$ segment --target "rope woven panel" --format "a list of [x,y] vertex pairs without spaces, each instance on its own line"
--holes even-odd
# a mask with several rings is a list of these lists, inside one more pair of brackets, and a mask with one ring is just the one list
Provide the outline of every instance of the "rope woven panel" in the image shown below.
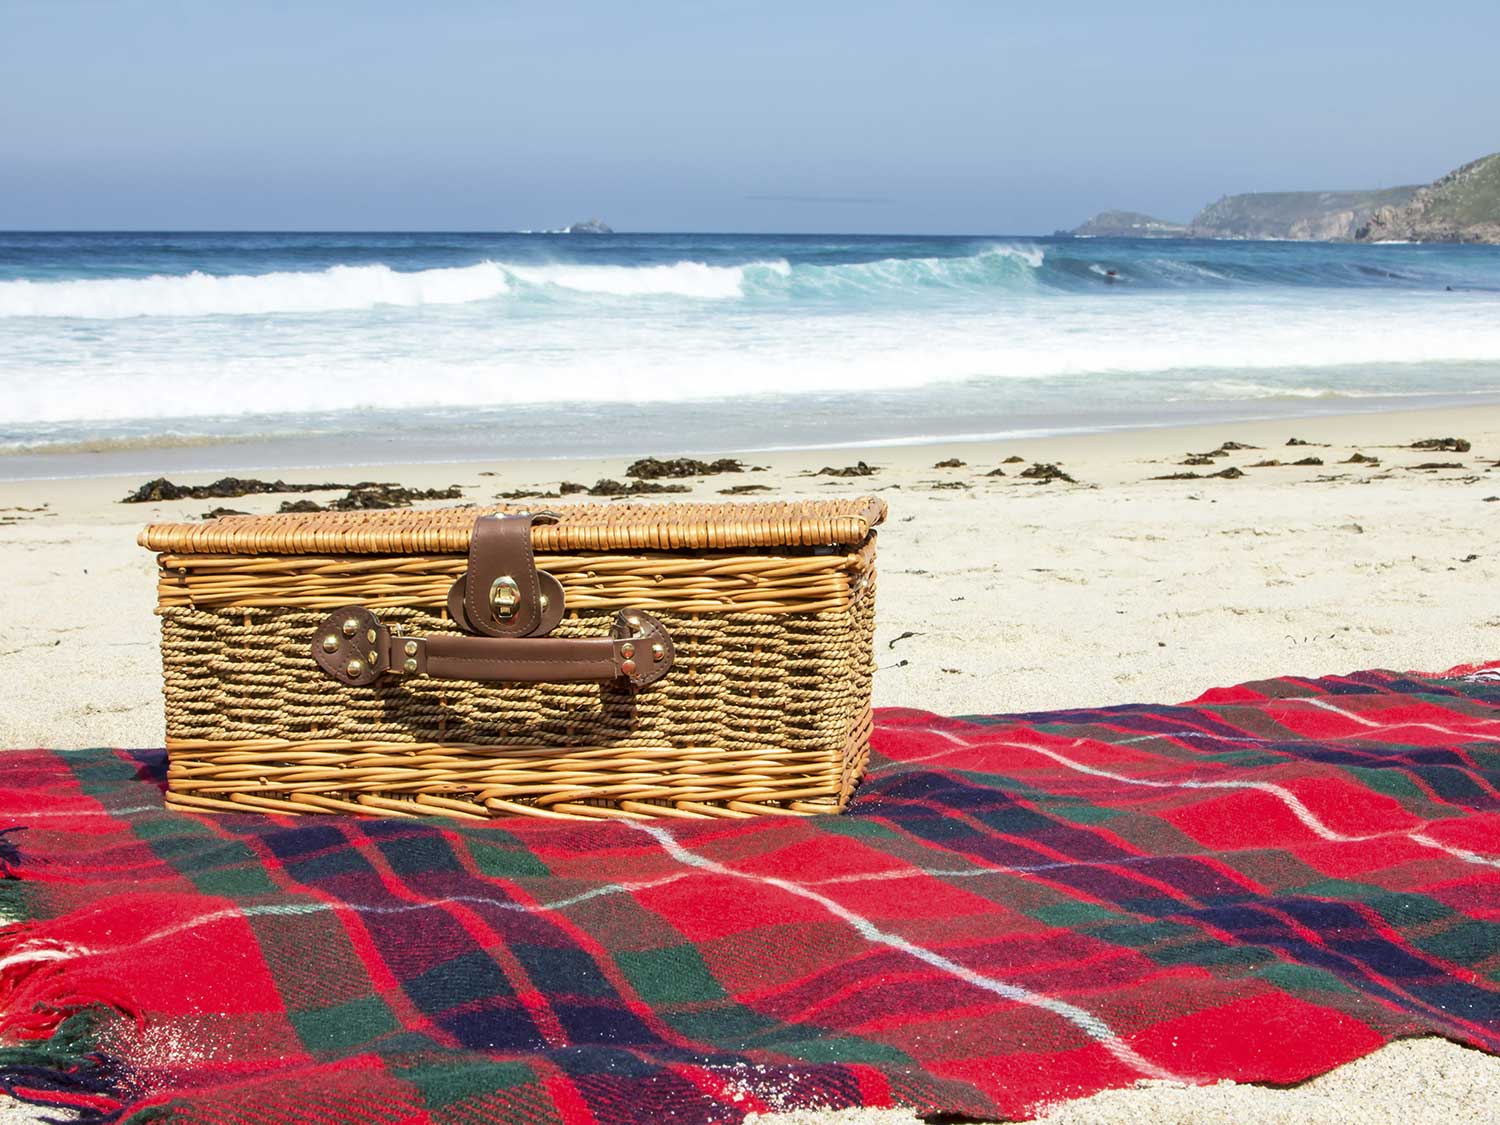
[[[859,544],[886,515],[886,504],[876,497],[833,500],[702,504],[593,504],[557,506],[558,522],[532,528],[535,551],[699,550],[788,546],[814,547]],[[398,554],[466,552],[474,518],[483,514],[536,510],[534,506],[512,505],[370,512],[338,512],[226,517],[201,523],[165,523],[148,526],[137,539],[142,546],[161,552],[220,554]]]
[[[741,749],[824,748],[839,745],[869,670],[859,622],[848,610],[805,615],[662,616],[678,654],[670,679],[658,688],[637,693],[618,685],[587,683],[502,684],[388,677],[369,687],[348,687],[328,679],[309,658],[308,642],[322,617],[317,611],[240,608],[218,610],[168,609],[161,614],[167,732],[172,738],[251,740],[262,737],[375,739],[395,743],[426,742],[514,743],[545,746],[699,744]],[[457,633],[452,622],[416,609],[395,609],[383,616],[414,634]],[[609,614],[589,612],[560,623],[554,637],[600,636],[609,630]]]

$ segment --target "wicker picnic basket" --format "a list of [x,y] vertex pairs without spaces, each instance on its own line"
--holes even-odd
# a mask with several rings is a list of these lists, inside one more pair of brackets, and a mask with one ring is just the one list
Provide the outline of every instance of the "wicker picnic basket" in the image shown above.
[[875,531],[885,514],[883,501],[866,499],[801,503],[579,505],[537,514],[504,507],[227,517],[200,523],[151,525],[138,542],[157,553],[168,752],[168,805],[194,811],[345,812],[485,818],[513,814],[554,817],[733,817],[840,812],[863,774],[870,735]]

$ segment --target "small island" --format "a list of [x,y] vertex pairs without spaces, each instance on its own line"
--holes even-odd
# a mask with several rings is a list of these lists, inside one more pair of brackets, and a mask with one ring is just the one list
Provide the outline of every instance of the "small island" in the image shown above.
[[565,228],[565,233],[572,234],[611,234],[615,233],[612,228],[598,218],[591,218],[585,221],[577,222]]

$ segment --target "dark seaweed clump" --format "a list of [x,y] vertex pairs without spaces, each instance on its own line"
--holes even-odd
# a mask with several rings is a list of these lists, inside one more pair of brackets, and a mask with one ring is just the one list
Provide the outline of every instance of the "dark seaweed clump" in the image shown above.
[[687,486],[676,484],[663,484],[646,480],[634,480],[628,485],[612,479],[601,479],[592,487],[587,489],[587,495],[616,499],[636,496],[675,493],[685,493],[691,491]]
[[1046,463],[1035,463],[1018,474],[1022,478],[1035,480],[1041,483],[1048,483],[1054,481],[1076,482],[1071,476],[1054,464]]
[[870,476],[879,471],[861,460],[854,465],[840,468],[825,466],[810,475],[849,478]]
[[411,489],[392,483],[362,482],[349,487],[345,496],[335,499],[323,506],[309,500],[283,502],[277,510],[281,513],[307,513],[325,511],[381,510],[407,507],[417,501],[462,498],[462,489],[456,485],[441,489]]
[[736,459],[723,458],[710,462],[692,458],[657,459],[653,456],[634,461],[624,472],[627,477],[646,480],[695,477],[728,473],[740,473],[745,471],[744,463]]
[[254,494],[300,493],[346,489],[359,486],[336,483],[289,483],[279,480],[269,482],[261,480],[225,477],[206,485],[178,485],[163,477],[150,480],[122,499],[122,503],[137,503],[171,501],[183,499],[213,499],[234,498]]

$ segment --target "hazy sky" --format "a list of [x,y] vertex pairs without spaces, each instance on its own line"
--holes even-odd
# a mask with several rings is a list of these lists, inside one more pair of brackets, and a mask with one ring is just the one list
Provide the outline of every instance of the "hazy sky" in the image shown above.
[[1026,2],[558,2],[519,4],[470,0],[0,0],[0,228],[235,229],[504,229],[553,227],[595,214],[625,230],[1045,233],[1112,206],[1184,219],[1221,194],[1238,191],[1362,187],[1425,181],[1500,146],[1500,5],[1491,0],[1430,3]]

